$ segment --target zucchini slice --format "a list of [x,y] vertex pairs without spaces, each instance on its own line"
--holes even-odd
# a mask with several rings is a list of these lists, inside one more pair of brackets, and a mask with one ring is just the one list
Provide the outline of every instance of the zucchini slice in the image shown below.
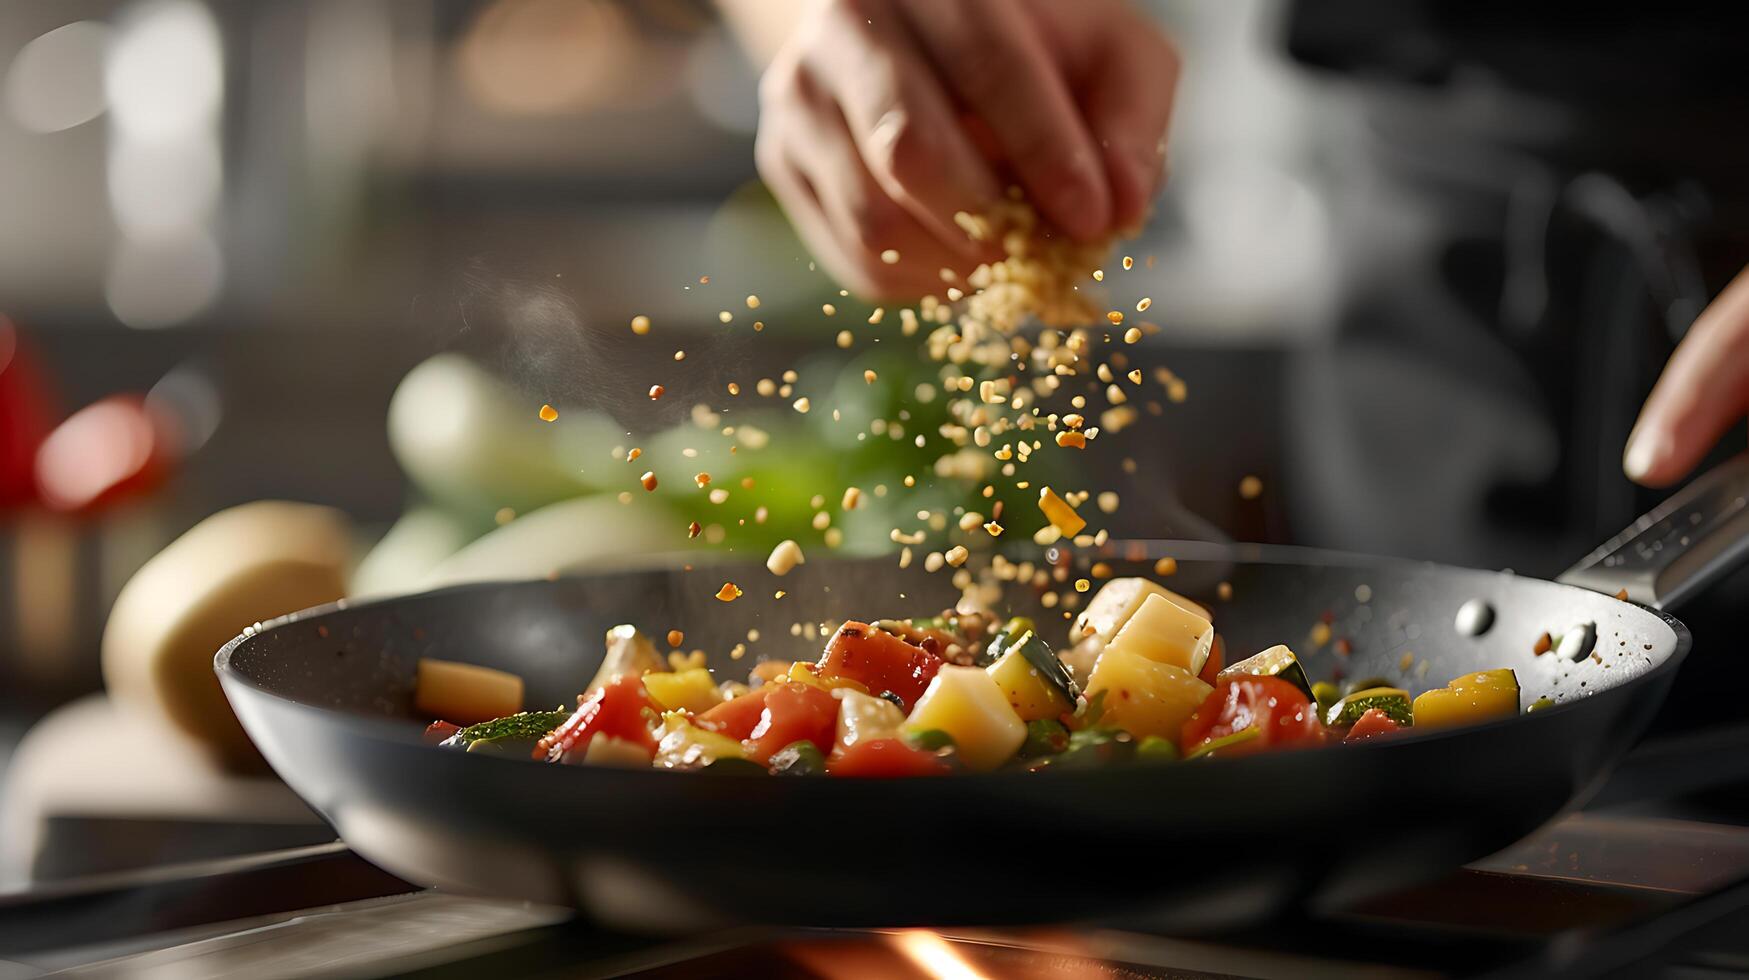
[[1071,707],[1076,703],[1080,690],[1070,671],[1034,630],[1034,623],[1026,617],[1016,617],[1008,621],[1001,631],[986,644],[984,657],[993,665],[1009,652],[1019,651],[1025,660],[1047,684],[1063,697]]
[[1260,737],[1261,733],[1257,727],[1249,727],[1224,736],[1206,740],[1198,745],[1185,756],[1186,760],[1208,757],[1217,757],[1224,750],[1250,742]]
[[1291,683],[1302,691],[1311,700],[1316,701],[1311,683],[1293,651],[1285,645],[1277,645],[1227,667],[1218,674],[1217,680],[1229,680],[1243,675],[1262,676],[1274,676]]
[[1368,709],[1378,709],[1398,725],[1409,726],[1414,722],[1410,697],[1405,690],[1391,687],[1372,687],[1353,692],[1331,706],[1326,716],[1326,724],[1335,727],[1352,726]]

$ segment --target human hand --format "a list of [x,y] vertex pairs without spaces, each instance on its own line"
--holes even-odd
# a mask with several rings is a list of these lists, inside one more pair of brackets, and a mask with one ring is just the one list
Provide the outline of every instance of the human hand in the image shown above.
[[1163,175],[1164,141],[1179,64],[1175,49],[1150,21],[1121,0],[818,0],[804,14],[760,82],[761,116],[756,151],[760,171],[808,245],[842,284],[863,295],[913,298],[942,289],[942,268],[962,274],[997,256],[954,223],[957,212],[979,213],[998,198],[1006,183],[1018,183],[1047,220],[1077,240],[1094,241],[1138,226]]
[[1653,487],[1669,486],[1690,472],[1728,429],[1749,413],[1749,272],[1747,268],[1702,312],[1670,358],[1642,409],[1624,452],[1624,471],[1634,481]]

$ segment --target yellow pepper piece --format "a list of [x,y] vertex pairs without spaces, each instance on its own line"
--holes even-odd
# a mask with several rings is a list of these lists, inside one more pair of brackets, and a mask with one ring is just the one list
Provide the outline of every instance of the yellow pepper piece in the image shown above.
[[714,679],[707,668],[695,668],[673,672],[653,672],[643,675],[644,686],[648,694],[665,709],[700,713],[720,702],[721,698]]
[[1053,491],[1049,486],[1041,488],[1038,504],[1040,510],[1057,530],[1066,537],[1072,537],[1086,527],[1086,521],[1079,516],[1075,509]]
[[1519,688],[1514,672],[1508,668],[1473,673],[1454,679],[1447,687],[1428,691],[1417,697],[1413,704],[1414,727],[1418,729],[1449,728],[1472,724],[1496,718],[1517,715],[1519,705]]

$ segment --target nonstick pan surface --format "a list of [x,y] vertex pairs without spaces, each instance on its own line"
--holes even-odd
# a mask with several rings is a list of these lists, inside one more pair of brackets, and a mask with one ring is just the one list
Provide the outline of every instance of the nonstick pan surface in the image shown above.
[[[899,569],[891,560],[811,561],[780,580],[758,565],[586,575],[549,581],[479,585],[297,614],[252,630],[219,651],[216,668],[233,707],[273,767],[364,856],[408,880],[464,891],[570,904],[611,923],[671,929],[740,921],[829,926],[949,925],[1057,921],[1141,913],[1163,928],[1190,929],[1256,919],[1293,906],[1330,906],[1436,876],[1513,843],[1592,790],[1652,717],[1690,643],[1686,628],[1664,613],[1588,590],[1501,573],[1288,549],[1158,542],[1111,561],[1117,575],[1151,575],[1155,556],[1174,555],[1180,570],[1167,584],[1212,606],[1231,661],[1280,642],[1301,653],[1313,678],[1381,676],[1416,693],[1470,671],[1510,666],[1519,675],[1524,705],[1546,694],[1557,707],[1465,729],[1248,758],[1035,773],[1011,772],[911,780],[782,779],[559,766],[440,750],[424,744],[411,696],[417,659],[426,656],[485,664],[524,676],[531,706],[572,704],[599,662],[605,630],[627,621],[655,636],[679,628],[723,677],[740,677],[758,658],[813,659],[839,620],[934,614],[957,597],[945,574]],[[1532,653],[1537,635],[1595,622],[1595,655],[1572,661]],[[1006,612],[1032,614],[1060,644],[1069,624],[1027,590],[1009,589]],[[1477,599],[1494,613],[1487,632],[1469,636],[1453,626],[1461,606]],[[738,663],[728,653],[752,628],[761,636]],[[712,597],[725,580],[746,592],[730,605]],[[1322,621],[1333,639],[1318,647],[1309,639]]]

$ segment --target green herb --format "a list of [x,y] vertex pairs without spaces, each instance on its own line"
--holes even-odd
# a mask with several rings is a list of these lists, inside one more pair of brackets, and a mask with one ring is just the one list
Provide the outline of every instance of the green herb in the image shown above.
[[1089,696],[1084,706],[1075,719],[1076,726],[1081,730],[1091,729],[1097,727],[1105,714],[1105,707],[1104,702],[1107,690],[1101,690]]
[[1063,752],[1068,748],[1071,736],[1067,728],[1060,722],[1053,719],[1039,719],[1026,723],[1026,736],[1018,752],[1018,757],[1023,760],[1043,757]]
[[563,723],[570,715],[569,710],[522,712],[469,726],[460,730],[448,740],[464,745],[479,741],[492,741],[502,739],[527,739],[538,740]]

